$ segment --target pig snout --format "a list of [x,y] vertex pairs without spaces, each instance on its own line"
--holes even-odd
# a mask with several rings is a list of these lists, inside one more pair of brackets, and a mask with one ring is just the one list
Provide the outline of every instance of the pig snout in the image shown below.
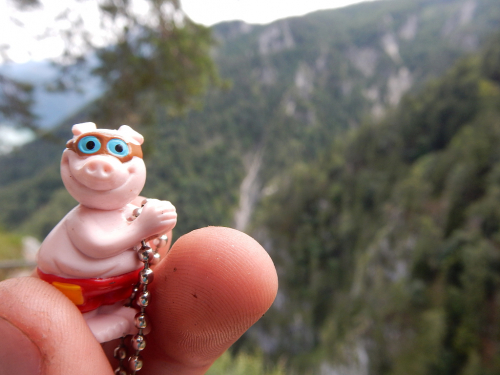
[[121,186],[126,182],[129,176],[129,172],[125,166],[119,161],[116,158],[107,156],[95,156],[86,159],[81,167],[75,169],[73,174],[77,181],[91,189],[96,190],[111,190]]
[[99,179],[104,179],[109,178],[114,171],[114,169],[112,165],[106,161],[101,161],[93,159],[87,162],[84,167],[86,173],[94,176]]

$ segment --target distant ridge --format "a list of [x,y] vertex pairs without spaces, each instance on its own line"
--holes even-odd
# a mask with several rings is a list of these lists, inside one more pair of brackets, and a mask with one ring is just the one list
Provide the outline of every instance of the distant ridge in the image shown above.
[[[145,194],[160,197],[166,195],[179,206],[179,214],[185,218],[179,224],[177,233],[181,234],[203,225],[234,225],[244,201],[252,203],[245,208],[247,230],[251,230],[255,212],[262,197],[275,189],[280,180],[287,178],[289,169],[298,163],[306,164],[322,155],[336,137],[342,136],[347,129],[355,128],[367,121],[380,118],[398,104],[405,93],[419,90],[428,81],[443,74],[458,58],[479,48],[500,25],[500,7],[497,0],[408,1],[369,2],[334,10],[319,11],[305,16],[276,21],[268,25],[248,25],[237,21],[218,24],[212,27],[220,45],[213,53],[221,75],[230,82],[230,89],[208,92],[202,109],[191,110],[186,116],[177,118],[155,118],[157,132],[148,139],[155,149],[148,155],[149,173]],[[61,192],[57,168],[61,148],[45,141],[36,141],[11,154],[0,158],[0,206],[0,223],[7,228],[25,231],[42,237],[59,218],[54,215],[33,217],[41,208],[61,214],[74,203]],[[84,111],[60,122],[56,131],[62,143],[70,136],[70,126],[77,121],[88,121]],[[249,173],[254,173],[251,196],[246,196],[242,184]],[[58,112],[55,107],[45,106],[46,111]],[[262,162],[253,164],[258,154]],[[258,170],[252,170],[251,165],[259,165]],[[103,128],[113,124],[97,124]]]

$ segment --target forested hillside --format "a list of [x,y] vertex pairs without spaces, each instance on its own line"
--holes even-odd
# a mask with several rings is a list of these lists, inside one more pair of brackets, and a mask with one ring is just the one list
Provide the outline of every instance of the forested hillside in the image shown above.
[[308,368],[322,362],[324,373],[375,374],[495,374],[499,372],[500,322],[498,314],[500,289],[500,34],[483,53],[463,59],[440,79],[429,83],[419,94],[405,97],[398,108],[377,124],[369,123],[335,142],[318,163],[297,164],[290,179],[279,186],[278,192],[267,197],[263,210],[263,228],[272,254],[280,268],[281,296],[271,312],[265,332],[279,339],[274,342],[276,353],[292,353],[292,368]]
[[[229,225],[245,230],[252,221],[254,210],[263,195],[272,192],[293,164],[313,160],[330,146],[333,139],[347,129],[359,126],[365,119],[382,116],[385,111],[398,103],[404,92],[418,89],[426,80],[440,75],[460,56],[479,47],[500,23],[500,6],[496,0],[473,1],[469,0],[437,1],[408,0],[373,2],[331,11],[324,11],[263,26],[247,25],[239,22],[216,25],[213,31],[218,40],[215,56],[220,74],[229,87],[210,91],[199,109],[177,117],[146,95],[138,116],[120,111],[109,115],[110,105],[95,104],[61,124],[56,135],[59,143],[37,141],[16,152],[0,158],[0,223],[9,230],[16,229],[42,238],[75,202],[65,192],[58,176],[58,158],[65,142],[70,136],[70,127],[74,122],[92,120],[102,127],[116,127],[123,123],[131,124],[147,135],[149,175],[144,194],[172,200],[178,208],[180,216],[177,235],[204,225]],[[136,124],[138,117],[147,123]]]
[[[180,214],[175,236],[205,225],[231,225],[254,235],[272,255],[280,275],[280,289],[277,300],[266,316],[234,348],[251,351],[258,345],[267,361],[285,366],[287,374],[492,374],[500,372],[497,312],[500,283],[500,69],[500,38],[491,37],[500,30],[500,3],[496,0],[397,0],[372,2],[258,26],[235,22],[216,25],[213,32],[219,43],[213,54],[225,86],[211,89],[199,107],[179,115],[146,98],[140,112],[148,123],[135,126],[145,135],[148,179],[143,195],[172,200]],[[76,202],[64,191],[58,170],[59,158],[73,123],[93,120],[101,127],[115,127],[134,120],[134,115],[110,117],[100,111],[103,102],[93,103],[58,127],[50,140],[38,140],[0,159],[0,225],[7,230],[43,237]]]

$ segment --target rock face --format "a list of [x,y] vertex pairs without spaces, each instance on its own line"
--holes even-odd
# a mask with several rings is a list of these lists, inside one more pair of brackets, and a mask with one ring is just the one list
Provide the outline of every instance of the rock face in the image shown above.
[[399,102],[404,93],[405,93],[412,87],[413,83],[413,79],[411,73],[407,67],[401,67],[395,74],[390,76],[387,83],[387,98],[386,102],[391,106],[396,106]]
[[406,22],[404,23],[399,32],[399,35],[402,40],[410,41],[414,39],[417,33],[418,29],[418,19],[417,15],[413,14],[408,17]]
[[246,169],[247,173],[244,178],[240,186],[239,206],[234,215],[234,228],[245,232],[250,221],[256,204],[261,194],[261,188],[259,178],[259,174],[262,164],[263,151],[261,147],[253,154],[249,155]]
[[276,53],[292,48],[294,46],[294,42],[287,20],[283,21],[279,21],[267,27],[260,33],[258,43],[259,41],[259,53],[264,56],[271,54]]
[[367,78],[372,77],[375,73],[378,61],[378,53],[376,49],[372,47],[362,47],[360,48],[353,46],[346,52],[350,62]]

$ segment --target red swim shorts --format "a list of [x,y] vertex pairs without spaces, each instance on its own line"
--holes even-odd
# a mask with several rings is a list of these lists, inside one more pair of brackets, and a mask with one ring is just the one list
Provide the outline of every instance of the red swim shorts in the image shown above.
[[37,273],[41,279],[51,284],[58,289],[70,299],[79,309],[82,313],[91,311],[103,305],[110,305],[129,298],[135,285],[139,282],[139,274],[142,268],[122,275],[104,278],[77,279],[60,277],[55,275],[47,274],[37,268]]

